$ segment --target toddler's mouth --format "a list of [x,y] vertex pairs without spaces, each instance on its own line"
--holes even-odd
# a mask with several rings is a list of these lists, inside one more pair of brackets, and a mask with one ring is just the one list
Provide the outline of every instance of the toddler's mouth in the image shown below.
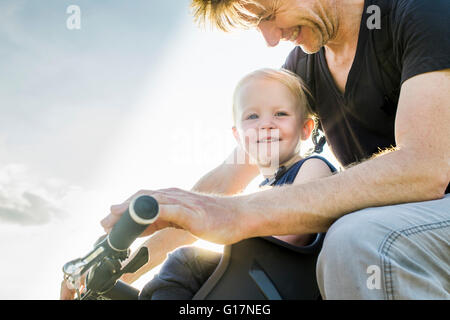
[[271,137],[268,137],[261,139],[256,142],[259,143],[267,143],[278,142],[282,140],[279,138]]

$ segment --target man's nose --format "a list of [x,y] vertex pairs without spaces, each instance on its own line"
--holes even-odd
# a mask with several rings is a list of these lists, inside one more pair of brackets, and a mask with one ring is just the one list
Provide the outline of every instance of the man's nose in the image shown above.
[[268,46],[273,47],[275,47],[280,41],[282,37],[282,30],[276,26],[273,22],[269,21],[263,21],[258,24],[258,29],[262,34]]

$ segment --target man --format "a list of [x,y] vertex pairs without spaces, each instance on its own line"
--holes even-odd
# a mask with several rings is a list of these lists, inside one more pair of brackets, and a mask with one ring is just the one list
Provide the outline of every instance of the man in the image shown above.
[[[257,236],[328,232],[318,261],[317,276],[322,296],[326,299],[450,299],[449,267],[450,199],[448,187],[450,179],[450,28],[449,20],[450,4],[447,0],[285,0],[235,0],[221,1],[193,0],[195,16],[201,20],[208,20],[221,29],[244,26],[257,27],[270,47],[282,40],[293,41],[297,47],[290,54],[284,67],[298,73],[309,85],[314,99],[312,103],[326,137],[338,160],[347,168],[341,173],[302,185],[287,186],[248,195],[226,197],[240,192],[257,174],[256,168],[248,164],[231,164],[227,161],[201,179],[191,192],[175,189],[153,191],[143,190],[136,194],[151,194],[160,203],[160,218],[146,230],[146,235],[167,227],[181,228],[200,238],[226,244]],[[109,231],[128,205],[127,201],[111,208],[111,213],[101,224]],[[191,241],[189,237],[179,241],[178,245]],[[186,233],[167,229],[178,236]]]

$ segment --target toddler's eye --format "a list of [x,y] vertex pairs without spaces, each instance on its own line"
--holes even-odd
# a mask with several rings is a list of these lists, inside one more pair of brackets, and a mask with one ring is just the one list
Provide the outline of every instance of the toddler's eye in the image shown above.
[[286,116],[289,115],[285,112],[278,112],[274,115],[279,116]]
[[246,119],[247,120],[257,119],[259,117],[255,114],[251,114],[247,116]]

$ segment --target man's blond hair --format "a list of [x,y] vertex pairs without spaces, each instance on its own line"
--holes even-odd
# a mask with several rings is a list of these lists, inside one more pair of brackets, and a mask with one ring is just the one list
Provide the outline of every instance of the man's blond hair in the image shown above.
[[210,25],[224,31],[229,31],[235,28],[251,28],[256,26],[260,22],[261,17],[253,12],[249,11],[250,8],[260,9],[263,13],[264,7],[255,0],[192,0],[191,5],[193,12],[194,20],[201,25],[206,25],[208,21]]
[[252,72],[243,77],[238,83],[235,89],[233,97],[233,121],[236,126],[237,114],[237,96],[241,87],[250,81],[260,79],[278,81],[287,87],[296,100],[296,107],[303,120],[310,118],[316,121],[314,112],[311,109],[310,104],[308,99],[311,95],[308,89],[300,77],[294,73],[288,70],[282,68],[278,69],[264,68]]

